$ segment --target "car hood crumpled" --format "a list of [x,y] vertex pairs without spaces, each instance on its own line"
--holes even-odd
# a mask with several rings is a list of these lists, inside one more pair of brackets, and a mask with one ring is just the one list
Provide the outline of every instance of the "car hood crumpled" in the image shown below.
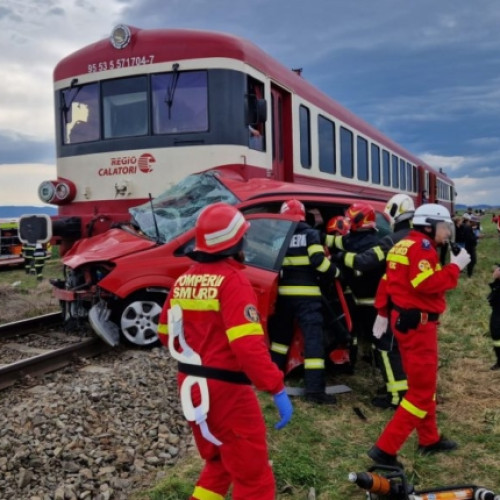
[[136,235],[120,229],[112,229],[104,233],[93,237],[78,240],[75,244],[64,256],[62,260],[65,265],[72,268],[76,268],[83,264],[94,262],[112,261],[118,258],[148,249],[158,245],[155,241]]

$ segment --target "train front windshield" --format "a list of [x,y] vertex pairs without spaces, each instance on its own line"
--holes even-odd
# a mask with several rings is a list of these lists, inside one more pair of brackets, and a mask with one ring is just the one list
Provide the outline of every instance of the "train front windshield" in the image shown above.
[[79,86],[74,86],[61,91],[62,113],[62,144],[75,144],[113,138],[144,136],[150,134],[168,134],[200,132],[208,130],[208,92],[207,71],[191,71],[189,72],[170,72],[151,75],[151,94],[149,90],[148,76],[139,76],[106,81]]
[[153,200],[152,205],[148,202],[136,207],[129,209],[133,221],[145,235],[153,239],[157,239],[162,244],[170,241],[194,227],[198,215],[203,208],[213,203],[224,202],[231,204],[236,204],[238,200],[217,178],[215,174],[210,172],[200,174],[190,175]]

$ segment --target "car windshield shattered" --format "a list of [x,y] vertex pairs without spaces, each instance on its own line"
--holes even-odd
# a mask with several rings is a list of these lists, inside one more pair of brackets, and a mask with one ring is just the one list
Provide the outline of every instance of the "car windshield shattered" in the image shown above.
[[154,218],[150,201],[129,210],[133,223],[137,225],[144,234],[160,243],[166,243],[194,227],[199,212],[205,207],[216,202],[224,202],[235,205],[238,201],[237,197],[223,185],[217,178],[215,172],[203,172],[205,173],[191,175],[185,178],[152,201]]

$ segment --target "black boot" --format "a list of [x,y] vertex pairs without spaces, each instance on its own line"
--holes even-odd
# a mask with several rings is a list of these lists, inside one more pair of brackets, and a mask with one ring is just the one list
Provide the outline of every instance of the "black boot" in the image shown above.
[[327,394],[324,392],[312,392],[310,393],[306,393],[305,400],[312,403],[323,405],[334,405],[338,402],[334,394]]
[[384,409],[385,409],[389,408],[394,409],[399,405],[393,404],[391,395],[386,393],[387,394],[379,395],[375,396],[371,401],[371,404],[376,407]]
[[380,465],[390,466],[393,467],[397,467],[401,469],[405,469],[404,468],[403,464],[397,460],[397,455],[393,455],[385,452],[379,448],[375,444],[367,453],[370,458],[376,463]]
[[490,370],[499,370],[500,368],[500,347],[494,347],[494,351],[497,359],[495,364],[491,366]]
[[447,452],[452,451],[458,448],[458,444],[454,441],[446,439],[445,437],[441,436],[439,440],[435,443],[430,445],[418,445],[418,451],[421,455],[425,455],[443,452]]

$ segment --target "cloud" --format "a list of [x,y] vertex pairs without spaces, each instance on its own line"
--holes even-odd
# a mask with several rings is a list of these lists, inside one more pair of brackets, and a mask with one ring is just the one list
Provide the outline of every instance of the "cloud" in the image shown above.
[[488,204],[494,207],[500,206],[497,189],[498,181],[498,176],[477,178],[468,175],[460,178],[455,178],[456,189],[458,194],[457,199],[457,203],[468,205],[480,204]]
[[[54,121],[52,75],[55,66],[65,55],[109,35],[113,25],[123,22],[142,28],[171,28],[184,27],[229,32],[249,39],[288,67],[303,67],[306,79],[412,152],[459,179],[467,177],[491,178],[500,173],[500,142],[498,122],[500,111],[500,11],[497,0],[478,0],[471,2],[420,0],[404,6],[396,0],[342,2],[338,0],[317,0],[310,2],[289,0],[123,0],[2,0],[0,7],[0,78],[2,85],[0,101],[0,161],[11,164],[54,163]],[[1,168],[0,197],[4,189]]]
[[[0,205],[10,205],[19,206],[26,205],[43,206],[44,204],[40,201],[36,195],[39,186],[42,181],[56,178],[56,170],[54,165],[40,164],[12,165],[4,164],[0,164],[0,177],[1,181],[0,200]],[[19,186],[22,181],[22,187]]]
[[4,130],[0,130],[0,157],[3,162],[12,164],[19,163],[24,163],[49,162],[54,160],[54,152],[55,148],[53,140],[42,140],[36,137],[18,133],[14,131]]

